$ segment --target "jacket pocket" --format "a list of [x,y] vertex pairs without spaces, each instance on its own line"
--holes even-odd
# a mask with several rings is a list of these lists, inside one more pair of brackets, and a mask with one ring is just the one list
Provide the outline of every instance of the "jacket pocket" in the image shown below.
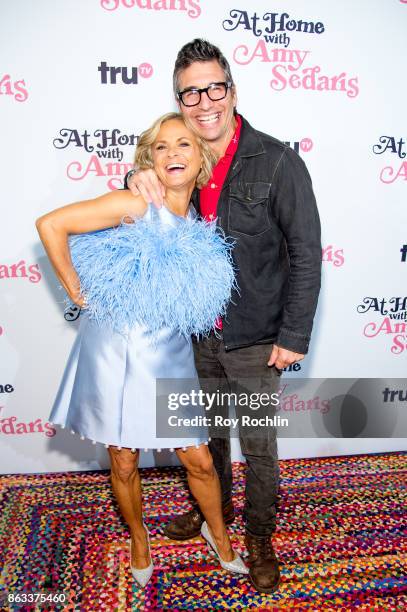
[[230,187],[228,222],[228,229],[231,231],[251,236],[256,236],[270,229],[271,225],[268,213],[268,200],[271,184],[264,182],[252,182]]

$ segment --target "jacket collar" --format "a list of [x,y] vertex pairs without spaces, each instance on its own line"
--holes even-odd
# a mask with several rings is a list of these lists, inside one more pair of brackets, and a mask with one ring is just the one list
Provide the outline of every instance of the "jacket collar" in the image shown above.
[[242,125],[236,157],[250,157],[255,156],[261,154],[265,152],[264,148],[258,133],[249,123],[242,115],[241,117]]
[[261,141],[258,133],[243,116],[241,116],[242,124],[238,147],[237,151],[223,185],[223,189],[227,187],[235,176],[240,172],[242,165],[242,158],[247,158],[256,156],[265,153],[265,150]]

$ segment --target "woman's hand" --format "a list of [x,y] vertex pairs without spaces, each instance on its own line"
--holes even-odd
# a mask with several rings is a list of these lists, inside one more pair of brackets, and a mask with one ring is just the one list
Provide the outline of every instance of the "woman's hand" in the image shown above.
[[76,292],[68,292],[68,296],[71,301],[82,309],[82,310],[88,308],[88,304],[86,295]]
[[66,282],[60,279],[70,301],[82,309],[86,309],[88,307],[87,296],[80,289],[80,282],[75,269],[71,266],[69,278]]

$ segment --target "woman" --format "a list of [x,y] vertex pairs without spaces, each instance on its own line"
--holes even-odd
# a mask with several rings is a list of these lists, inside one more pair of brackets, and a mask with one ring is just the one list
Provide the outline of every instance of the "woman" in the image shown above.
[[[147,529],[143,523],[140,478],[137,468],[140,448],[176,447],[177,456],[186,468],[191,491],[197,500],[206,519],[201,533],[218,555],[222,567],[232,572],[247,573],[247,568],[231,547],[221,511],[220,485],[205,438],[159,440],[155,436],[155,378],[196,378],[190,336],[163,324],[152,337],[152,327],[136,319],[120,330],[101,325],[84,315],[51,415],[50,420],[96,442],[103,442],[107,446],[111,461],[111,483],[120,509],[130,531],[130,564],[134,578],[144,587],[153,573]],[[69,205],[53,211],[36,220],[37,229],[58,278],[72,301],[83,308],[97,303],[100,287],[94,280],[107,258],[98,252],[106,237],[104,232],[82,236],[94,246],[76,245],[76,260],[83,273],[80,278],[72,262],[69,236],[118,226],[125,217],[142,218],[133,225],[147,235],[154,234],[157,218],[163,241],[168,240],[169,230],[188,230],[190,197],[195,186],[202,187],[209,179],[214,159],[209,147],[186,126],[181,114],[171,113],[160,118],[140,138],[135,161],[141,167],[153,167],[166,188],[165,206],[158,210],[127,191],[116,191],[94,199]],[[116,272],[107,269],[108,281],[101,288],[113,291],[108,298],[112,304],[132,290],[130,284],[125,290],[122,279],[115,290]],[[154,309],[162,306],[159,295],[150,309],[137,306],[136,313],[145,313],[147,322],[154,321]],[[132,307],[116,307],[117,317],[127,316]],[[156,267],[156,271],[145,286],[145,292],[149,292],[160,267]],[[89,284],[89,295],[83,295],[83,289],[89,276]],[[109,230],[108,239],[116,240],[116,230]],[[154,264],[151,248],[146,267]],[[117,251],[116,246],[110,250],[109,258]],[[199,267],[199,261],[188,263]],[[144,298],[140,291],[139,301]]]

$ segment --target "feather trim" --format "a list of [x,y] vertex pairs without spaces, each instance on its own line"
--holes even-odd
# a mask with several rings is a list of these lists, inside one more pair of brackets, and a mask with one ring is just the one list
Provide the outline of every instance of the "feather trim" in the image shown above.
[[118,227],[91,233],[72,236],[70,242],[72,262],[80,278],[81,290],[87,297],[89,317],[101,325],[108,325],[118,331],[124,331],[137,323],[145,325],[154,334],[163,327],[175,329],[186,336],[209,334],[218,316],[224,316],[233,290],[237,289],[232,254],[233,243],[211,223],[196,219],[178,220],[175,226],[165,224],[157,216],[147,220],[143,218],[131,223],[123,223]]

